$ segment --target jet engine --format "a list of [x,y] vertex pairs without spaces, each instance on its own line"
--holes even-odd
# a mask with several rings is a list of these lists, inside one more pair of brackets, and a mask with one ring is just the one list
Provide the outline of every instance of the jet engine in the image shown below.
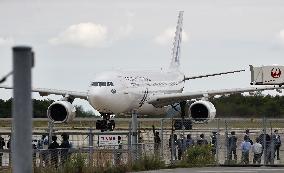
[[48,118],[52,121],[56,123],[62,123],[72,121],[74,117],[75,119],[76,110],[75,108],[70,102],[66,101],[55,101],[57,102],[53,102],[48,108],[47,113]]
[[194,122],[199,123],[204,123],[209,121],[215,118],[216,112],[216,110],[214,106],[211,102],[207,101],[199,100],[201,101],[197,101],[191,104],[189,108],[189,115],[192,119]]

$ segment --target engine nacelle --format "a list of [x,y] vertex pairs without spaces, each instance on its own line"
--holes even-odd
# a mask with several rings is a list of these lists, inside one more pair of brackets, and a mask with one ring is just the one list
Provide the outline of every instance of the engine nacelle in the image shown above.
[[48,108],[47,113],[48,118],[52,121],[56,123],[61,123],[68,122],[72,121],[75,117],[76,113],[76,109],[75,108],[70,102],[66,101],[55,101],[57,102],[53,102]]
[[216,112],[215,106],[210,102],[209,101],[205,101],[201,100],[202,101],[197,101],[191,104],[189,108],[189,115],[194,122],[199,123],[204,123],[209,121],[215,118]]

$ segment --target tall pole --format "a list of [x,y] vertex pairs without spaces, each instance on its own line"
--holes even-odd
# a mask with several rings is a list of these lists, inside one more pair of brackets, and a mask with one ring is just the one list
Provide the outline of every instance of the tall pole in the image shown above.
[[32,111],[31,88],[31,71],[33,54],[31,48],[22,46],[20,47],[13,47],[13,72],[14,76],[13,81],[13,102],[12,107],[13,123],[12,146],[12,168],[14,173],[29,173],[33,172],[32,169]]

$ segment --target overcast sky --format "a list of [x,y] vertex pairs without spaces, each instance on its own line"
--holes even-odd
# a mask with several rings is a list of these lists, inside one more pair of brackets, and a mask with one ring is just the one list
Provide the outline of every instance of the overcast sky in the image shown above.
[[[163,0],[106,0],[102,1],[90,0],[68,0],[64,1],[54,0],[45,1],[41,0],[20,1],[14,0],[0,0],[0,77],[4,75],[11,70],[12,56],[11,46],[24,45],[32,46],[36,56],[36,63],[33,72],[33,86],[81,91],[86,91],[92,78],[99,72],[115,69],[146,69],[153,70],[168,67],[170,63],[173,35],[177,21],[178,11],[184,10],[184,39],[181,50],[181,69],[188,75],[220,72],[246,68],[246,72],[234,75],[229,75],[189,81],[186,85],[185,91],[195,91],[199,90],[248,87],[250,82],[249,63],[255,66],[277,64],[284,65],[284,0],[278,0]],[[1,89],[0,97],[6,99],[12,95],[8,92]],[[11,79],[4,83],[10,85]]]

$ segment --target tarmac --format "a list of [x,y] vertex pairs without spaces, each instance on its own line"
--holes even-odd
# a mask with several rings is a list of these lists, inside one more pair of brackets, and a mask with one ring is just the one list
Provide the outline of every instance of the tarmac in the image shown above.
[[138,173],[269,173],[283,173],[284,171],[284,167],[204,167],[200,168],[182,168],[170,169],[166,169],[150,171],[144,171]]

